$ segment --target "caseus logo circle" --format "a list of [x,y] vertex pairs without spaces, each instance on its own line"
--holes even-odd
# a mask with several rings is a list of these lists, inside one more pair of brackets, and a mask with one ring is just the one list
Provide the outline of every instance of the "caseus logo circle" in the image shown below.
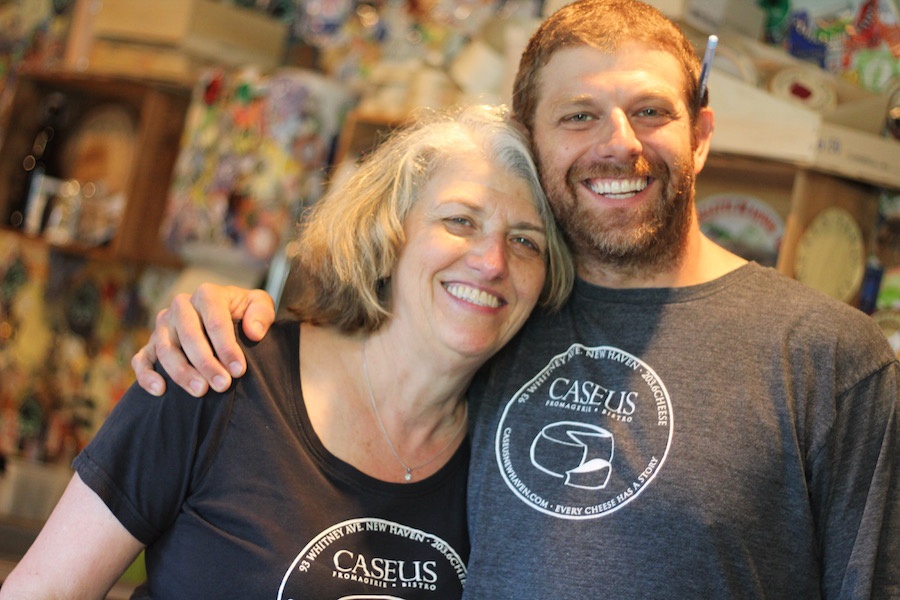
[[635,500],[654,478],[664,463],[670,446],[673,429],[673,417],[670,397],[661,379],[651,367],[633,355],[611,346],[590,347],[575,343],[564,352],[552,358],[545,367],[515,393],[505,406],[496,435],[495,451],[499,469],[510,490],[534,509],[556,517],[570,519],[593,519],[612,513]]

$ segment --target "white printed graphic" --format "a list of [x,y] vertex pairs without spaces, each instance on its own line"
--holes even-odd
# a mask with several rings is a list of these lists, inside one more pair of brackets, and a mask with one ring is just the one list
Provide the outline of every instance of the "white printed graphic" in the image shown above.
[[508,487],[519,499],[538,511],[563,519],[594,519],[613,513],[636,499],[653,480],[665,462],[673,435],[673,417],[671,400],[665,386],[653,369],[636,356],[611,346],[589,346],[574,344],[564,352],[555,356],[506,402],[496,434],[495,448],[498,468]]
[[535,467],[551,475],[566,479],[564,484],[587,489],[601,489],[606,486],[610,478],[614,448],[614,440],[610,432],[598,426],[570,421],[562,421],[544,427],[534,440],[531,447],[531,460]]
[[340,600],[407,600],[425,598],[439,599],[448,595],[461,596],[466,576],[466,566],[457,551],[441,538],[427,532],[391,521],[377,518],[359,518],[345,521],[328,528],[306,544],[295,558],[285,574],[278,591],[277,600],[286,600],[309,597],[310,582],[316,582],[318,597]]

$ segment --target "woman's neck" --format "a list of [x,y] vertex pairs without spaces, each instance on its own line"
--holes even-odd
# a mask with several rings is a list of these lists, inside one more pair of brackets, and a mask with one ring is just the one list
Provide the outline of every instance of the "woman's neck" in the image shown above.
[[440,357],[426,357],[382,331],[371,334],[349,335],[330,329],[303,324],[301,328],[301,384],[308,414],[314,429],[330,452],[370,475],[390,481],[403,481],[404,467],[415,467],[413,474],[416,480],[434,472],[449,459],[465,435],[466,421],[465,392],[478,366],[461,359],[455,364]]

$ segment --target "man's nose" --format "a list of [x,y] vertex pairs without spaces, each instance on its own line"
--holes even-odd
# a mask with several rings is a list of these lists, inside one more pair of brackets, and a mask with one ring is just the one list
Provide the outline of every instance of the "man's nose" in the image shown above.
[[635,157],[640,155],[642,151],[642,145],[626,113],[620,109],[614,109],[605,120],[598,133],[599,137],[594,147],[599,159],[615,159],[623,162],[630,161]]

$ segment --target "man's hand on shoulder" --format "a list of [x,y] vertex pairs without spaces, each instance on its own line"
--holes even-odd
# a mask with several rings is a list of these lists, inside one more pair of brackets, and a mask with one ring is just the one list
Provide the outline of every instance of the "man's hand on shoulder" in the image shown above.
[[246,368],[245,358],[236,340],[233,322],[242,319],[242,328],[247,337],[255,341],[261,340],[275,319],[274,302],[265,291],[204,283],[191,295],[183,293],[174,297],[169,307],[159,312],[156,318],[156,326],[147,344],[136,353],[130,362],[139,385],[148,392],[158,396],[165,392],[165,379],[152,368],[157,359],[176,384],[198,397],[206,393],[210,387],[217,391],[225,391],[231,384],[232,378],[242,375]]

